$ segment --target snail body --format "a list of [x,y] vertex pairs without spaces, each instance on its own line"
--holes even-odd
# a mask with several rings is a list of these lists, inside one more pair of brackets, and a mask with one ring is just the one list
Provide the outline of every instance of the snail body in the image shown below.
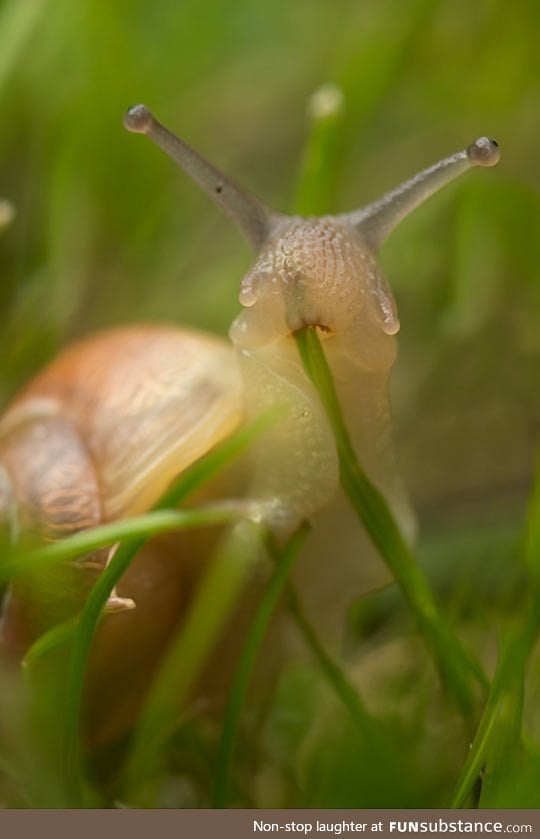
[[[13,541],[23,530],[34,529],[51,541],[103,522],[144,512],[154,504],[172,480],[245,421],[277,403],[281,417],[254,445],[244,492],[276,535],[285,537],[307,518],[314,526],[294,573],[308,613],[330,644],[338,646],[345,607],[354,597],[388,580],[388,575],[341,492],[335,442],[319,396],[304,370],[296,346],[295,333],[307,325],[318,328],[359,459],[371,480],[384,494],[408,537],[413,531],[408,501],[397,476],[393,456],[388,381],[396,356],[395,333],[400,329],[393,298],[375,257],[382,240],[407,213],[439,187],[473,165],[493,165],[498,159],[496,144],[485,138],[421,173],[367,208],[344,215],[315,218],[286,217],[270,210],[232,182],[156,121],[143,105],[129,110],[125,122],[127,129],[148,135],[181,165],[235,222],[258,254],[254,265],[242,282],[239,296],[243,309],[230,328],[230,342],[188,329],[147,326],[121,328],[84,340],[63,352],[17,396],[0,421],[0,516]],[[88,689],[93,697],[106,696],[110,715],[118,721],[101,728],[109,733],[136,710],[161,652],[190,600],[204,561],[200,557],[200,535],[183,539],[180,548],[166,541],[148,544],[122,582],[118,596],[119,613],[108,615],[100,625],[91,667],[96,677]],[[79,567],[59,570],[68,580],[66,597],[56,597],[54,577],[36,593],[17,580],[5,600],[2,627],[3,646],[20,652],[52,621],[76,612],[109,556],[106,550],[82,559]]]

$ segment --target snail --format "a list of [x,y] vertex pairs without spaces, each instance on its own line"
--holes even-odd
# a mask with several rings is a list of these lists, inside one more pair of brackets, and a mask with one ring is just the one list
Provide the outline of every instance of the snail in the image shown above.
[[[175,477],[250,418],[279,403],[280,417],[255,444],[243,484],[263,519],[278,536],[287,536],[306,518],[313,527],[293,573],[308,614],[331,647],[338,647],[345,608],[353,598],[389,580],[387,573],[340,489],[338,462],[334,440],[320,398],[303,368],[293,336],[299,329],[314,326],[321,337],[358,456],[371,481],[382,491],[405,533],[412,539],[413,518],[394,463],[388,382],[395,359],[399,323],[392,294],[376,259],[383,240],[406,215],[439,188],[472,166],[491,166],[498,161],[497,143],[485,137],[425,170],[365,208],[341,215],[306,218],[275,213],[226,177],[153,117],[147,108],[137,104],[125,114],[126,129],[149,136],[225,211],[254,249],[257,259],[240,284],[241,311],[230,328],[230,341],[185,328],[146,325],[113,329],[83,340],[64,351],[15,398],[0,422],[0,519],[14,541],[22,530],[33,529],[52,541],[91,526],[148,511]],[[118,604],[136,608],[119,610],[102,620],[95,642],[89,680],[89,713],[102,741],[135,714],[160,655],[193,594],[211,536],[196,533],[178,543],[171,539],[151,542],[140,553],[119,586]],[[57,571],[36,593],[17,581],[4,600],[1,643],[11,651],[24,650],[47,625],[76,610],[109,556],[105,550]],[[60,576],[62,596],[55,595]]]

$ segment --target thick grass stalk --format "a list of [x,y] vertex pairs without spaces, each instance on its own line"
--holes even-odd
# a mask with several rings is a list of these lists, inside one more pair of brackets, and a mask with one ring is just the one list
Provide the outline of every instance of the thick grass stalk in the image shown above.
[[311,124],[294,200],[294,212],[303,215],[322,214],[329,211],[337,183],[335,174],[343,144],[344,96],[339,86],[328,81],[314,92],[308,101],[308,114]]
[[476,701],[475,689],[477,680],[485,686],[485,679],[479,666],[465,651],[441,612],[426,578],[403,537],[383,496],[370,481],[358,462],[343,416],[328,363],[315,328],[307,327],[296,333],[297,344],[305,369],[317,388],[333,431],[339,458],[341,483],[352,505],[394,577],[413,612],[422,635],[431,653],[444,685],[466,717],[472,712]]

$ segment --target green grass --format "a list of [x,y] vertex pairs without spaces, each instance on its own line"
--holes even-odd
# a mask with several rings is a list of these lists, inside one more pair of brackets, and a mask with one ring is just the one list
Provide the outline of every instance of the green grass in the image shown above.
[[239,724],[247,693],[251,676],[273,613],[279,603],[295,561],[305,541],[309,528],[304,522],[292,536],[282,550],[272,545],[269,552],[276,557],[276,567],[263,595],[249,631],[234,673],[223,718],[223,728],[217,756],[212,807],[221,808],[227,804],[231,769]]
[[445,685],[451,691],[464,714],[469,716],[474,705],[474,676],[485,686],[486,680],[479,665],[468,656],[441,613],[426,579],[397,525],[383,496],[369,480],[358,461],[345,424],[326,357],[315,328],[308,327],[296,335],[297,343],[306,371],[318,389],[334,433],[339,458],[341,483],[352,505],[394,577],[416,618],[421,634],[426,640]]
[[[359,601],[348,617],[351,641],[346,665],[330,656],[302,611],[302,592],[292,592],[284,579],[297,545],[275,556],[266,533],[236,505],[177,510],[178,504],[237,458],[261,428],[247,432],[185,475],[161,508],[134,522],[120,522],[28,555],[3,552],[1,581],[33,564],[55,563],[97,546],[125,540],[75,621],[52,628],[28,651],[23,675],[2,668],[0,698],[0,803],[4,806],[344,806],[538,806],[540,782],[540,678],[537,611],[540,552],[540,483],[532,475],[538,444],[540,341],[538,107],[534,1],[524,0],[509,12],[502,0],[415,2],[406,12],[397,0],[236,3],[214,0],[131,4],[58,1],[51,16],[47,2],[6,0],[0,8],[0,200],[10,200],[17,214],[0,232],[0,398],[3,402],[67,341],[104,326],[138,320],[185,322],[224,335],[237,310],[237,285],[250,260],[228,225],[156,151],[121,130],[122,112],[135,101],[146,101],[162,119],[272,206],[308,213],[341,211],[365,203],[425,165],[486,132],[501,141],[502,161],[496,172],[474,173],[436,197],[395,232],[380,255],[398,302],[403,332],[392,387],[400,465],[418,511],[421,534],[412,554],[354,456],[320,349],[310,332],[302,336],[302,353],[332,420],[345,491],[398,582]],[[138,547],[161,528],[181,527],[211,517],[242,519],[221,544],[176,638],[133,737],[91,762],[78,753],[79,716],[86,657],[110,591]],[[265,569],[268,585],[247,635],[225,712],[188,713],[190,689],[254,566]],[[248,690],[265,627],[276,601],[291,612],[304,653],[282,673],[272,696]],[[321,117],[304,103],[326,82],[339,85],[345,96]]]
[[[23,555],[17,572],[22,574],[50,563],[66,561],[98,547],[123,542],[91,592],[78,620],[52,629],[30,649],[25,666],[32,671],[57,645],[70,645],[61,765],[64,776],[63,806],[82,807],[101,801],[100,793],[89,785],[79,744],[81,701],[86,666],[96,626],[112,591],[143,541],[160,533],[183,528],[222,524],[244,517],[245,523],[232,530],[208,571],[183,626],[167,654],[138,723],[123,772],[123,792],[127,800],[149,808],[158,804],[160,779],[166,770],[168,742],[178,728],[179,712],[199,672],[265,543],[278,564],[257,610],[237,666],[223,720],[223,731],[217,748],[212,806],[226,807],[234,764],[234,748],[246,702],[247,688],[269,621],[286,587],[288,575],[306,534],[301,528],[282,552],[257,524],[248,524],[249,506],[229,502],[186,511],[163,510],[164,503],[179,502],[248,444],[255,434],[249,426],[186,473],[158,504],[156,511],[130,521],[106,525]],[[315,330],[308,327],[297,335],[299,350],[307,371],[318,388],[333,429],[340,460],[341,479],[351,503],[393,573],[439,671],[444,689],[470,724],[481,707],[474,680],[485,686],[486,678],[455,635],[436,602],[429,583],[400,534],[383,499],[363,473],[350,442],[324,352]],[[516,752],[522,737],[525,666],[540,628],[537,588],[538,481],[532,494],[524,543],[524,565],[531,575],[533,587],[527,616],[507,631],[496,673],[469,753],[464,762],[450,806],[470,806],[472,790],[482,771],[486,772],[479,806],[497,806],[500,794],[508,796],[508,767],[516,766]],[[374,754],[392,788],[407,770],[385,725],[369,712],[355,685],[325,651],[303,612],[298,594],[291,590],[286,597],[293,617],[327,685],[355,725],[364,747]],[[536,747],[529,748],[528,760],[538,761]]]

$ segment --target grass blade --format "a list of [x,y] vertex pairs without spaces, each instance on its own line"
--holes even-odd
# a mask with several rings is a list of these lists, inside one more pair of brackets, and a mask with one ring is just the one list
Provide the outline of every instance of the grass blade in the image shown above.
[[195,491],[203,486],[220,473],[241,456],[259,436],[279,419],[281,412],[277,407],[264,412],[259,416],[242,425],[237,431],[192,465],[178,478],[164,494],[156,505],[155,509],[163,509],[177,506]]
[[525,534],[524,547],[524,561],[534,587],[535,592],[540,593],[540,459],[539,459],[536,472],[536,476],[530,496]]
[[292,585],[288,592],[288,608],[307,646],[321,670],[329,686],[348,711],[359,730],[364,735],[370,731],[373,725],[373,721],[358,692],[352,684],[343,670],[326,651],[311,624],[306,617],[299,597]]
[[65,540],[39,548],[14,558],[10,556],[0,569],[0,582],[14,576],[48,564],[70,560],[97,549],[123,540],[111,562],[97,581],[88,598],[78,619],[55,627],[38,639],[28,653],[24,663],[30,668],[46,654],[74,636],[66,682],[65,747],[64,775],[67,782],[68,795],[76,805],[84,800],[79,740],[80,718],[85,672],[94,635],[101,615],[110,595],[134,557],[147,540],[158,534],[186,528],[226,524],[246,513],[245,505],[232,502],[196,510],[177,511],[164,508],[178,504],[224,469],[244,452],[254,439],[275,420],[275,412],[269,412],[244,426],[186,470],[157,503],[154,511],[142,516],[112,523],[77,534]]
[[125,792],[127,800],[136,802],[138,806],[155,806],[153,785],[163,756],[163,746],[180,721],[190,690],[216,641],[263,548],[261,526],[245,520],[236,526],[227,537],[211,564],[202,581],[184,622],[171,646],[152,687],[135,734],[133,746],[125,767]]
[[484,766],[488,756],[500,760],[502,753],[506,753],[509,741],[508,721],[512,717],[511,731],[513,748],[515,744],[515,734],[519,738],[525,665],[530,651],[538,632],[540,621],[540,611],[537,607],[524,626],[509,635],[502,645],[499,662],[481,720],[454,792],[450,806],[454,808],[462,808],[467,806],[472,789]]
[[189,527],[204,526],[224,523],[247,511],[239,505],[224,504],[211,506],[191,511],[158,510],[140,516],[114,522],[83,531],[61,541],[49,544],[31,551],[5,563],[0,570],[0,583],[6,582],[18,575],[40,569],[49,565],[73,560],[87,553],[109,546],[126,539],[135,540],[140,544],[157,535]]
[[305,150],[303,163],[298,182],[294,204],[294,211],[301,215],[310,215],[327,213],[332,204],[332,199],[336,184],[335,172],[343,137],[344,97],[340,88],[332,83],[325,83],[308,100],[308,113],[311,120],[311,128]]
[[226,806],[230,779],[230,771],[242,707],[244,702],[253,668],[271,618],[287,581],[292,567],[303,545],[309,529],[304,523],[293,535],[278,557],[276,567],[258,607],[257,611],[249,629],[234,675],[225,710],[222,735],[218,753],[214,783],[213,808],[222,808]]
[[[67,681],[65,717],[65,768],[67,788],[71,790],[75,800],[81,797],[82,781],[79,741],[80,718],[85,674],[97,625],[113,589],[118,583],[132,560],[133,547],[130,543],[125,550],[119,549],[101,574],[91,591],[80,615],[76,629],[71,650]],[[224,504],[215,506],[209,510],[178,511],[174,513],[155,512],[144,518],[167,515],[169,519],[176,521],[176,529],[185,529],[211,525],[229,523],[240,514],[237,505]]]
[[521,739],[521,730],[526,664],[540,630],[540,468],[539,467],[530,497],[524,541],[524,562],[531,579],[532,589],[530,596],[528,613],[522,624],[512,628],[502,646],[499,662],[482,717],[475,737],[455,790],[451,806],[457,808],[466,806],[471,791],[482,770],[486,765],[486,788],[482,792],[481,802],[485,806],[496,806],[493,801],[497,794],[497,787],[507,766],[512,763]]
[[77,617],[56,625],[55,625],[36,640],[28,650],[22,662],[22,666],[27,669],[34,667],[38,661],[58,647],[71,641],[77,622]]
[[297,344],[305,369],[317,388],[333,430],[339,457],[341,483],[352,505],[394,577],[414,614],[421,633],[431,653],[443,683],[466,717],[471,713],[476,701],[475,688],[477,679],[486,687],[486,681],[479,666],[468,654],[450,628],[439,609],[426,577],[403,538],[383,496],[371,483],[359,464],[346,427],[328,363],[316,331],[313,327],[306,327],[296,333]]
[[7,82],[10,74],[17,66],[22,52],[39,22],[39,18],[45,10],[47,0],[9,0],[5,4],[0,16],[0,91]]

